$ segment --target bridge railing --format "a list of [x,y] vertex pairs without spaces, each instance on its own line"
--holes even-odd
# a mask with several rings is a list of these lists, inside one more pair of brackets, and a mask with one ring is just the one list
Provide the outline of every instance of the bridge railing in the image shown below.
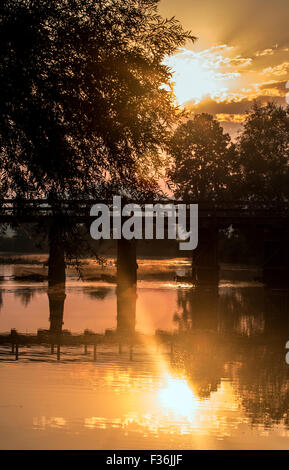
[[[146,204],[185,204],[189,210],[189,204],[198,204],[199,208],[199,215],[202,217],[215,217],[219,218],[234,217],[253,217],[257,216],[272,217],[289,217],[289,201],[282,202],[276,201],[237,201],[233,202],[229,201],[213,202],[204,201],[164,199],[160,200],[135,201],[122,198],[122,206],[128,203],[138,203],[143,209]],[[55,215],[80,216],[89,216],[90,210],[93,205],[99,203],[106,204],[111,210],[113,207],[112,200],[92,199],[88,200],[74,199],[51,200],[47,199],[2,199],[0,202],[0,216],[51,216]]]

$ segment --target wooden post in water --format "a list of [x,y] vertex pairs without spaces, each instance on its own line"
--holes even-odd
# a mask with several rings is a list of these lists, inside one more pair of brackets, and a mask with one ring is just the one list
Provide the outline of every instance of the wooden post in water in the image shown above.
[[[11,354],[14,354],[15,352],[15,346],[17,345],[18,341],[18,334],[16,329],[11,329],[10,335],[11,337]],[[17,348],[17,356],[16,361],[18,358],[18,345]]]
[[57,361],[60,361],[60,352],[61,354],[60,345],[60,340],[57,344]]
[[93,354],[93,360],[96,361],[97,359],[97,344],[95,341],[94,345]]

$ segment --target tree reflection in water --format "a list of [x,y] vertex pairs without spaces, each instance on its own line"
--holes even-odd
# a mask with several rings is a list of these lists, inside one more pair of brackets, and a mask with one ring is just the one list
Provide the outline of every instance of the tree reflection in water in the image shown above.
[[222,379],[230,380],[241,403],[253,424],[261,424],[268,426],[281,422],[289,427],[289,371],[285,361],[285,344],[289,336],[289,295],[288,291],[259,288],[256,296],[256,288],[228,288],[221,291],[221,296],[216,291],[201,289],[179,290],[177,303],[178,309],[174,317],[178,329],[177,344],[173,366],[174,369],[183,369],[196,394],[201,398],[207,398],[219,388]]

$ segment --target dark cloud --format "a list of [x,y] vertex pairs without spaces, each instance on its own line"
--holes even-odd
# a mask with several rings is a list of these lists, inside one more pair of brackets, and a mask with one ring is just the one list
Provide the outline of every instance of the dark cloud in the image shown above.
[[[238,115],[243,114],[250,110],[253,106],[254,100],[250,100],[246,98],[240,101],[234,101],[226,102],[228,101],[217,102],[214,100],[209,98],[204,100],[197,104],[191,103],[187,103],[187,107],[193,111],[199,113],[208,113],[213,115],[222,114],[234,114]],[[263,95],[258,97],[257,101],[263,104],[267,103],[268,101],[272,101],[283,106],[285,103],[284,97],[268,96]]]
[[266,83],[262,85],[259,87],[261,90],[270,89],[274,88],[280,91],[284,91],[285,90],[287,81],[281,81],[277,82],[271,81],[273,82]]
[[[288,92],[288,88],[287,90],[286,87],[287,81],[280,81],[276,82],[272,82],[264,84],[259,86],[260,90],[269,90],[273,89],[278,91],[279,92],[281,96],[285,96]],[[283,101],[284,103],[284,98]]]

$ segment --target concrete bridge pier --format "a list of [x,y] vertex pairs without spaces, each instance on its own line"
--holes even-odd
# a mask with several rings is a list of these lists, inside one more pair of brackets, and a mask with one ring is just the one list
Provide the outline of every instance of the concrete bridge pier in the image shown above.
[[178,325],[179,333],[191,330],[206,330],[217,331],[218,327],[218,312],[219,296],[217,284],[212,286],[204,287],[200,286],[195,289],[180,289],[178,292],[178,312],[175,316],[175,321]]
[[63,324],[64,304],[66,296],[64,289],[49,289],[48,291],[49,307],[50,315],[49,319],[50,323],[50,332],[54,334],[61,334]]
[[278,342],[281,348],[288,339],[289,310],[289,291],[286,289],[278,290],[280,289],[272,289],[268,288],[264,290],[264,334],[272,337],[273,332],[280,339],[284,336],[284,344],[282,344],[282,341]]
[[281,225],[277,227],[269,227],[264,229],[264,248],[263,271],[263,282],[269,286],[284,287],[289,288],[289,225]]
[[209,285],[218,283],[219,279],[218,247],[218,229],[214,223],[205,227],[199,227],[199,236],[198,247],[192,252],[192,280],[198,285]]
[[[64,308],[64,304],[66,296],[65,291],[65,283],[66,279],[65,266],[64,230],[62,221],[60,217],[53,217],[50,223],[48,236],[49,246],[48,273],[48,291],[49,309],[50,315],[49,319],[50,323],[50,332],[56,335],[60,335],[62,331]],[[54,348],[52,344],[52,351]]]
[[136,313],[137,283],[137,271],[136,248],[136,240],[128,240],[123,239],[118,240],[117,249],[117,332],[124,335],[133,334],[135,331]]
[[49,288],[65,286],[66,275],[65,270],[65,256],[64,235],[64,231],[62,222],[60,217],[54,217],[51,221],[49,229],[48,239],[49,243],[48,275],[48,284]]

